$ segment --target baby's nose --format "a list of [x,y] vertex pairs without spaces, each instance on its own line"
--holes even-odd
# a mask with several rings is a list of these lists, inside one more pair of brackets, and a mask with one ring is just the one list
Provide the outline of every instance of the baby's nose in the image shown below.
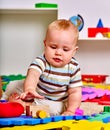
[[55,53],[57,55],[61,55],[62,53],[61,49],[57,49]]

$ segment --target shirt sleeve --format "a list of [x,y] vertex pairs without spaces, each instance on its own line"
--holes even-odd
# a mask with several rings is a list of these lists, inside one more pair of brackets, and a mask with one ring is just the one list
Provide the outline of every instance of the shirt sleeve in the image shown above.
[[72,88],[76,87],[80,87],[84,84],[82,84],[82,80],[81,71],[79,65],[78,65],[72,70],[74,70],[72,74],[71,73],[70,83],[69,87]]
[[46,65],[44,58],[42,57],[36,57],[34,61],[30,64],[29,69],[32,68],[38,71],[39,71],[40,75],[41,74],[44,72],[45,68],[45,63]]

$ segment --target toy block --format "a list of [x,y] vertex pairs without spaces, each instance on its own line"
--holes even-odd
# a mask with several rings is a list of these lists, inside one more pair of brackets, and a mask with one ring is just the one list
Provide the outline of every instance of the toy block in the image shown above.
[[29,105],[31,106],[26,106],[26,115],[29,116],[31,115],[33,117],[41,117],[42,118],[51,116],[49,114],[49,106],[44,105],[46,106],[42,105]]
[[36,3],[35,6],[35,8],[57,8],[59,6],[57,4],[49,3]]
[[75,115],[83,115],[84,113],[84,111],[83,110],[78,108],[77,110],[76,108]]
[[[96,75],[90,74],[92,75],[84,74],[82,76],[82,81],[96,83],[101,83],[105,82],[106,78],[108,75]],[[104,29],[102,28],[89,28],[92,34],[93,33],[95,33],[94,30],[96,31],[96,29],[98,30],[99,29],[99,31]],[[105,30],[108,31],[108,30],[109,29]],[[93,32],[92,31],[93,29]],[[94,34],[94,35],[95,35],[96,34]]]
[[42,110],[39,110],[36,114],[37,117],[40,118],[45,118],[49,116],[47,114],[46,111]]
[[102,34],[110,31],[110,29],[108,28],[88,28],[88,37],[97,37],[95,36],[99,33],[103,33],[101,34],[104,35]]
[[108,38],[110,38],[110,32],[108,32],[107,35]]
[[97,26],[97,28],[103,28],[103,24],[101,19],[99,19]]
[[109,38],[110,38],[110,30],[109,32],[103,33],[103,36]]

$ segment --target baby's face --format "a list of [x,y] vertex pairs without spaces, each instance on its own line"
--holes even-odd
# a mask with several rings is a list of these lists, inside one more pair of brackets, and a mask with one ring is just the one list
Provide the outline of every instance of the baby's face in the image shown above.
[[49,32],[45,41],[44,40],[45,48],[45,56],[47,60],[52,66],[57,67],[62,67],[69,63],[71,59],[74,55],[78,47],[77,47],[75,42],[73,33],[72,33],[70,29],[70,31],[64,30],[51,30],[51,32]]

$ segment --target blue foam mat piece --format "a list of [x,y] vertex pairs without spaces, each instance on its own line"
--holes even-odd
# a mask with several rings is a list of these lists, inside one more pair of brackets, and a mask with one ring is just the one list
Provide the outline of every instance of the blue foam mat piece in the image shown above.
[[81,116],[77,115],[73,116],[54,116],[41,119],[42,118],[33,118],[30,116],[23,115],[19,117],[7,118],[0,118],[0,126],[4,126],[2,127],[9,126],[15,126],[28,125],[32,125],[43,124],[51,122],[55,122],[63,120],[73,120],[71,119],[75,120],[79,120],[86,119],[89,117],[87,116]]
[[[45,123],[54,122],[66,120],[90,120],[90,118],[94,118],[94,121],[96,117],[99,116],[100,116],[100,121],[104,122],[105,123],[109,123],[110,121],[110,113],[104,112],[106,113],[101,113],[97,115],[98,114],[94,114],[90,116],[86,115],[81,115],[65,116],[60,116],[62,115],[57,116],[53,116],[41,119],[42,118],[34,118],[31,116],[21,115],[20,117],[6,118],[0,118],[0,127],[15,126],[30,125],[47,124]],[[104,115],[106,116],[103,116]]]

